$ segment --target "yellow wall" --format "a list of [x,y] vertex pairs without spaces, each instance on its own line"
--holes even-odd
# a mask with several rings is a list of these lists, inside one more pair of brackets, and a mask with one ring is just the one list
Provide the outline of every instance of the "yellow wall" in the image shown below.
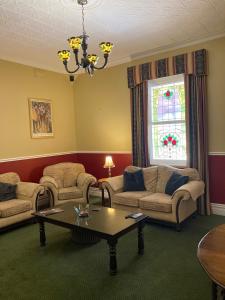
[[205,42],[197,45],[176,50],[156,55],[126,64],[95,72],[95,75],[91,78],[85,74],[78,77],[74,84],[75,94],[75,104],[77,108],[76,113],[75,124],[77,140],[77,150],[100,151],[131,151],[130,107],[129,91],[127,87],[127,67],[133,65],[188,52],[199,49],[204,48],[208,50],[209,58],[208,97],[208,119],[209,141],[209,151],[214,152],[225,152],[225,146],[224,130],[225,126],[225,38]]
[[77,109],[75,117],[75,124],[77,140],[77,150],[106,151],[130,150],[131,133],[130,132],[130,118],[129,93],[126,82],[126,68],[125,65],[107,69],[103,71],[97,71],[92,78],[82,75],[78,76],[74,84],[75,94],[75,105]]
[[[4,61],[0,61],[0,151],[0,159],[24,156],[29,156],[43,154],[71,151],[76,148],[74,121],[74,91],[66,76],[52,72],[37,69],[17,64]],[[37,98],[51,99],[53,106],[53,123],[55,136],[52,138],[32,139],[30,133],[30,124],[28,108],[28,97]]]
[[[203,48],[208,49],[209,59],[208,96],[208,113],[209,147],[210,152],[225,152],[225,140],[224,136],[225,120],[225,37],[189,47],[156,55],[136,61],[96,72],[92,78],[86,75],[79,75],[72,86],[67,76],[55,73],[0,60],[0,110],[1,114],[0,121],[1,134],[0,151],[0,159],[25,156],[72,151],[131,151],[130,101],[130,95],[127,86],[127,67],[133,65]],[[28,97],[34,97],[46,99],[51,99],[53,104],[54,138],[32,139],[30,135],[30,128],[28,108]]]

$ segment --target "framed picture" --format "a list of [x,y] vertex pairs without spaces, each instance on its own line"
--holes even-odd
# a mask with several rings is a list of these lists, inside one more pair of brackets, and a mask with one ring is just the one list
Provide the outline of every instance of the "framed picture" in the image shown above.
[[29,108],[30,122],[31,136],[32,138],[53,137],[53,132],[52,111],[52,104],[50,100],[40,99],[30,98],[29,101]]

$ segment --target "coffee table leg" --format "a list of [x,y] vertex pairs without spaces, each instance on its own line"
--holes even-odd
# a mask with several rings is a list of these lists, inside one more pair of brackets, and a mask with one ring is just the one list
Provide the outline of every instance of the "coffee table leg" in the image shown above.
[[46,241],[45,228],[44,222],[40,221],[42,222],[39,221],[39,225],[40,239],[40,246],[42,247],[46,245]]
[[144,253],[144,243],[143,228],[145,224],[143,223],[145,222],[140,222],[138,226],[138,253],[139,255],[143,255]]
[[101,187],[101,194],[102,202],[102,206],[105,206],[105,202],[104,193],[104,188]]
[[117,265],[116,252],[116,248],[117,240],[115,239],[111,239],[113,240],[108,240],[109,249],[110,259],[110,273],[111,275],[115,275],[117,272]]
[[212,282],[212,300],[217,300],[217,287],[216,283]]

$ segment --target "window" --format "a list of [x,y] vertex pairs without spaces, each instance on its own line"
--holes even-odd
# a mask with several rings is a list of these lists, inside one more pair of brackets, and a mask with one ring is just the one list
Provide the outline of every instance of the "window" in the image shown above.
[[149,140],[150,162],[152,164],[167,164],[179,166],[187,166],[186,133],[186,111],[185,98],[184,79],[183,75],[176,75],[149,81],[149,119],[148,134]]

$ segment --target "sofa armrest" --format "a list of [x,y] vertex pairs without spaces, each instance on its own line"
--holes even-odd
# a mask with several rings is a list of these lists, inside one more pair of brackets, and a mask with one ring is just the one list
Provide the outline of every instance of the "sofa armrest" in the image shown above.
[[88,190],[91,185],[95,184],[97,180],[93,175],[86,173],[80,173],[77,178],[77,186],[82,190],[83,196],[86,200],[87,202],[88,200]]
[[108,191],[109,195],[111,201],[113,201],[113,195],[117,193],[119,193],[123,191],[123,177],[121,174],[120,176],[116,176],[104,179],[104,181],[101,181],[101,188],[106,189]]
[[41,185],[36,183],[26,182],[18,182],[17,184],[16,195],[17,199],[26,200],[30,200],[32,203],[32,209],[35,209],[36,203],[36,201],[38,193],[44,193],[44,186]]
[[17,198],[23,199],[21,197],[31,198],[32,197],[36,194],[41,190],[44,188],[39,185],[41,184],[29,182],[18,182],[17,185],[16,192]]
[[190,181],[186,184],[183,185],[174,192],[172,196],[172,200],[174,198],[184,198],[181,200],[187,200],[190,198],[194,201],[196,201],[200,196],[204,194],[204,190],[205,186],[204,182],[200,180],[199,181],[195,180],[194,181]]
[[48,183],[50,183],[52,187],[52,184],[57,190],[59,187],[56,181],[53,177],[49,176],[43,176],[42,178],[41,176],[40,183],[41,184],[46,185],[46,187]]
[[43,176],[40,180],[40,184],[41,184],[46,187],[49,188],[52,194],[53,198],[53,205],[57,205],[58,201],[58,197],[59,187],[56,181],[53,177],[49,176]]

